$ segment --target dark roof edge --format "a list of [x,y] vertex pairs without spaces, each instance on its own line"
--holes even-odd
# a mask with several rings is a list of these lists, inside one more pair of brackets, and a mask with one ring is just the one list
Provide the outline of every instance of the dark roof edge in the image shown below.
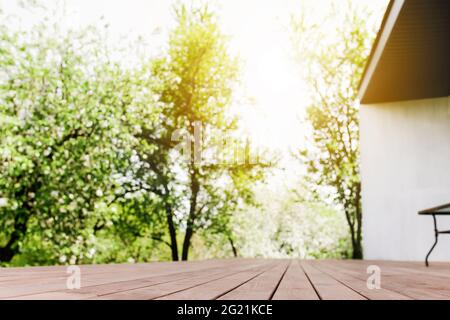
[[359,83],[358,90],[358,92],[361,88],[361,85],[366,75],[368,68],[369,65],[372,61],[374,54],[375,50],[377,47],[380,40],[380,38],[381,34],[384,29],[387,19],[390,14],[392,6],[395,0],[390,0],[385,13],[383,17],[382,21],[375,39],[372,45],[370,53],[367,59],[365,67]]
[[363,74],[362,74],[358,88],[358,93],[357,97],[361,102],[364,100],[364,96],[377,65],[380,57],[383,51],[392,30],[398,17],[400,12],[403,7],[405,0],[390,0],[386,12],[384,16],[378,33],[373,45],[364,70]]

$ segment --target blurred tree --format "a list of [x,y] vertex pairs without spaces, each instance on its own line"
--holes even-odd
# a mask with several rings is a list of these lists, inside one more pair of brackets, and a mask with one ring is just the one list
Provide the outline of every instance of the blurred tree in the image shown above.
[[[0,145],[0,196],[5,202],[0,208],[0,261],[9,262],[19,253],[27,235],[33,232],[40,234],[43,241],[49,240],[63,251],[68,251],[75,242],[86,242],[90,233],[85,233],[85,228],[97,219],[96,212],[97,202],[112,193],[116,184],[112,175],[123,166],[127,167],[126,140],[127,135],[120,124],[121,109],[116,107],[122,104],[121,70],[115,64],[110,62],[105,48],[98,44],[103,42],[100,34],[91,28],[79,31],[61,31],[57,25],[44,22],[29,31],[11,31],[3,23],[0,27]],[[62,252],[54,252],[55,258]]]
[[262,180],[268,164],[250,156],[250,144],[238,135],[238,119],[229,111],[237,75],[237,64],[227,51],[225,37],[221,34],[214,16],[207,7],[189,9],[185,6],[178,6],[175,11],[178,24],[170,36],[167,53],[149,62],[141,58],[130,68],[111,60],[103,32],[91,27],[78,31],[60,29],[60,25],[47,18],[30,30],[11,29],[6,18],[0,21],[0,263],[18,260],[18,264],[40,264],[143,261],[168,258],[167,251],[160,250],[159,245],[168,246],[172,260],[179,260],[178,241],[183,240],[181,258],[187,261],[193,235],[199,230],[226,235],[236,253],[230,217],[244,205],[253,203],[253,183]]
[[239,138],[236,132],[238,119],[230,113],[229,107],[232,100],[233,88],[237,79],[237,61],[229,55],[226,45],[226,40],[219,28],[214,14],[205,6],[189,8],[185,4],[175,8],[177,25],[170,35],[167,53],[162,57],[152,62],[152,73],[156,80],[152,91],[159,96],[161,115],[157,125],[142,131],[144,139],[150,143],[157,141],[158,150],[146,160],[156,175],[166,208],[173,260],[178,258],[175,224],[184,230],[181,259],[187,261],[192,237],[198,229],[207,229],[212,222],[227,216],[231,204],[252,201],[251,183],[263,178],[262,166],[258,163],[251,163],[249,155],[249,143]]
[[[351,251],[351,245],[348,233],[346,220],[340,211],[329,207],[321,202],[309,202],[293,193],[290,187],[280,184],[276,186],[262,184],[256,188],[255,196],[259,206],[251,206],[239,211],[231,217],[231,231],[239,250],[239,255],[245,257],[265,257],[313,259],[337,259],[348,258]],[[221,244],[224,248],[229,246],[225,238],[215,237],[216,245]],[[212,236],[209,232],[208,236]]]
[[375,28],[369,23],[371,14],[366,10],[361,10],[350,1],[343,13],[333,9],[320,26],[310,22],[305,16],[293,18],[292,32],[296,55],[301,64],[307,71],[307,81],[311,89],[311,102],[307,110],[307,118],[312,128],[310,146],[300,152],[300,158],[307,164],[310,185],[316,196],[323,198],[332,197],[336,203],[340,205],[345,213],[350,232],[352,247],[352,258],[359,259],[363,258],[362,243],[362,227],[361,186],[359,170],[359,128],[357,96],[359,81],[365,65],[375,33]]

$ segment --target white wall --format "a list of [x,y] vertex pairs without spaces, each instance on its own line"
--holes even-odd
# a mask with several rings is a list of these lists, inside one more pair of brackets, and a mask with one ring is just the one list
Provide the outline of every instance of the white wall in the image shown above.
[[[434,240],[434,235],[432,218],[417,215],[418,210],[450,202],[450,97],[389,103],[361,106],[361,162],[363,213],[364,251],[366,259],[413,260],[423,260]],[[441,235],[438,245],[429,260],[450,260],[450,235]],[[446,217],[438,217],[438,228],[450,230],[450,216]]]

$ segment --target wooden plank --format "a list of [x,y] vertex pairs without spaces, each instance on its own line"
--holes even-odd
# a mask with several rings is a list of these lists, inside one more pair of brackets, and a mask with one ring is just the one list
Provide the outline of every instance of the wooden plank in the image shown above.
[[379,265],[394,270],[401,272],[406,272],[414,275],[420,277],[424,276],[433,278],[439,281],[450,281],[450,271],[449,273],[450,266],[448,263],[444,263],[434,262],[428,267],[425,266],[424,262],[413,262],[391,261],[364,261],[365,265]]
[[399,270],[395,267],[395,263],[387,263],[383,261],[361,261],[357,262],[353,261],[337,261],[336,263],[346,268],[340,272],[347,273],[352,270],[356,276],[361,279],[367,279],[367,274],[366,270],[369,265],[376,265],[380,267],[381,271],[382,287],[415,299],[425,300],[432,299],[442,299],[446,300],[450,298],[449,282],[439,278],[437,280],[431,271],[427,274],[417,275],[413,269],[408,270],[404,268]]
[[157,299],[160,300],[213,300],[225,294],[250,281],[270,268],[274,266],[273,262],[272,264],[266,264],[262,266],[258,266],[247,271],[243,271],[224,278],[219,279],[202,285],[165,296]]
[[263,262],[257,262],[250,265],[249,264],[238,266],[224,266],[221,270],[213,271],[209,270],[202,272],[202,274],[194,277],[190,277],[179,281],[165,283],[147,287],[104,295],[98,296],[104,299],[125,300],[129,299],[146,300],[154,299],[184,290],[203,285],[212,281],[219,279],[247,270],[254,268],[256,266],[267,264],[269,262],[265,261]]
[[[231,259],[227,260],[215,259],[210,260],[200,261],[161,262],[134,264],[121,264],[99,265],[79,265],[84,278],[90,280],[111,277],[118,279],[143,272],[147,273],[152,271],[169,270],[176,270],[180,268],[197,266],[200,267],[206,267],[210,265],[220,265],[232,261],[245,261],[250,259]],[[4,268],[0,268],[0,287],[15,286],[25,281],[28,283],[33,280],[40,281],[45,281],[60,277],[67,277],[66,271],[68,266],[53,266],[55,267]]]
[[[356,291],[363,296],[371,300],[411,300],[411,298],[407,296],[401,294],[384,288],[374,289],[369,289],[367,285],[367,280],[359,278],[346,274],[342,269],[338,267],[333,263],[329,261],[324,262],[322,261],[319,261],[312,263],[314,267],[327,274],[333,278],[351,288]],[[366,274],[367,279],[369,275]]]
[[[382,276],[382,286],[416,299],[426,300],[431,299],[435,299],[446,300],[450,299],[450,280],[447,274],[425,267],[421,264],[405,262],[365,261],[357,264],[361,270],[370,265],[376,265],[380,267]],[[350,266],[355,268],[356,266]]]
[[301,264],[305,272],[318,294],[321,300],[366,300],[366,298],[336,280],[328,275],[313,267],[310,262],[302,261]]
[[315,300],[319,299],[319,298],[313,287],[310,282],[300,265],[299,261],[293,260],[289,266],[280,284],[273,297],[273,300]]
[[283,260],[278,262],[275,266],[264,272],[258,276],[239,287],[223,295],[218,298],[220,300],[269,300],[272,296],[280,282],[281,279],[286,271],[289,261]]
[[[52,297],[55,295],[51,292],[57,291],[65,294],[61,295],[65,297],[75,296],[81,298],[89,298],[98,295],[105,294],[167,282],[195,276],[209,270],[221,271],[224,265],[240,265],[253,264],[254,260],[245,261],[237,260],[228,262],[222,261],[215,261],[200,263],[172,263],[171,267],[155,264],[157,266],[147,265],[142,269],[142,265],[135,268],[124,268],[127,272],[124,274],[123,272],[109,273],[105,275],[94,274],[86,275],[82,272],[82,288],[75,290],[67,290],[66,286],[67,274],[52,281],[43,280],[37,284],[35,280],[32,283],[8,288],[8,290],[0,288],[0,296],[3,298],[19,298],[26,299],[34,297],[42,299],[45,299],[47,293]],[[94,277],[93,281],[88,280],[89,277]],[[96,266],[100,269],[104,266]],[[25,283],[28,280],[24,279]]]
[[79,290],[79,291],[87,293],[94,293],[98,295],[104,295],[122,291],[136,289],[153,285],[177,281],[194,277],[204,274],[206,272],[221,272],[224,267],[233,267],[235,266],[242,267],[247,265],[252,266],[256,263],[260,263],[258,261],[248,260],[250,261],[237,260],[235,261],[223,261],[214,264],[194,266],[196,268],[185,268],[163,275],[154,276],[142,278],[130,281],[126,281],[114,282],[103,285],[86,287]]
[[439,267],[433,268],[426,268],[421,262],[417,265],[410,264],[406,264],[403,262],[392,262],[387,265],[382,262],[379,263],[382,273],[382,278],[387,280],[383,281],[386,283],[417,299],[437,299],[450,300],[450,285],[449,268],[441,269]]
[[[82,266],[82,288],[78,290],[66,290],[66,267],[0,268],[0,298],[21,299],[151,299],[155,298],[174,299],[311,299],[317,298],[328,299],[450,299],[450,263],[433,263],[429,268],[425,268],[422,262],[364,261],[338,260],[312,261],[301,262],[293,260],[288,267],[288,261],[256,259],[220,259],[197,262],[170,262],[143,264],[101,265]],[[367,288],[366,283],[368,277],[367,270],[368,265],[378,265],[381,269],[381,290],[371,290]]]

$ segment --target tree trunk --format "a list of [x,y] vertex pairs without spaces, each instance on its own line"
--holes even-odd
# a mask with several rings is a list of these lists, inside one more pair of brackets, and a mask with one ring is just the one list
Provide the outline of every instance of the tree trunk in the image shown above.
[[199,134],[198,129],[195,122],[191,122],[189,132],[190,132],[190,136],[194,138],[194,148],[191,148],[190,161],[189,166],[190,184],[189,188],[191,193],[190,200],[190,204],[185,236],[183,243],[182,256],[182,260],[184,261],[188,260],[189,248],[190,248],[191,240],[194,230],[195,217],[197,212],[197,200],[200,189],[199,172],[197,165],[197,161],[199,161],[200,143],[200,138]]
[[10,237],[7,243],[4,247],[0,247],[0,262],[10,262],[16,254],[20,252],[19,242],[25,234],[27,229],[27,224],[29,217],[29,206],[25,205],[22,211],[17,214],[14,220],[14,229],[10,236]]
[[361,230],[359,222],[358,224],[355,231],[355,226],[352,226],[351,229],[352,252],[352,259],[362,259],[363,257],[362,241],[361,236]]
[[362,246],[360,241],[356,241],[353,245],[352,259],[359,259],[357,260],[363,259],[363,253]]
[[355,258],[353,259],[363,259],[362,237],[362,218],[361,197],[361,182],[359,182],[357,186],[357,191],[356,193],[357,195],[355,200],[356,204],[355,203],[356,211],[356,221],[357,225],[356,234],[356,241],[357,245]]
[[232,238],[232,237],[229,236],[228,239],[232,249],[233,255],[236,259],[238,256],[238,254],[237,249],[234,244],[234,242]]
[[195,218],[197,203],[197,198],[199,190],[199,185],[197,180],[195,176],[194,177],[191,186],[192,193],[190,203],[190,207],[185,236],[183,243],[182,256],[183,261],[188,261],[188,255],[192,237],[194,232],[194,226]]
[[0,248],[0,262],[10,262],[14,256],[18,253],[18,247],[16,241],[17,240],[12,237],[11,237],[7,244],[3,247]]
[[175,226],[173,220],[173,216],[172,209],[170,205],[166,205],[166,215],[169,232],[170,238],[170,243],[172,258],[173,261],[177,261],[179,260],[178,251],[177,241],[176,232]]
[[182,259],[183,261],[187,261],[189,252],[191,237],[192,239],[193,232],[192,228],[187,228],[183,244]]
[[190,207],[189,212],[186,229],[185,237],[183,242],[182,259],[184,261],[188,260],[188,254],[191,242],[191,239],[194,232],[194,228],[195,218],[197,207],[197,199],[200,187],[199,188],[199,183],[196,175],[198,170],[194,169],[191,178],[191,184],[190,188],[191,190]]

